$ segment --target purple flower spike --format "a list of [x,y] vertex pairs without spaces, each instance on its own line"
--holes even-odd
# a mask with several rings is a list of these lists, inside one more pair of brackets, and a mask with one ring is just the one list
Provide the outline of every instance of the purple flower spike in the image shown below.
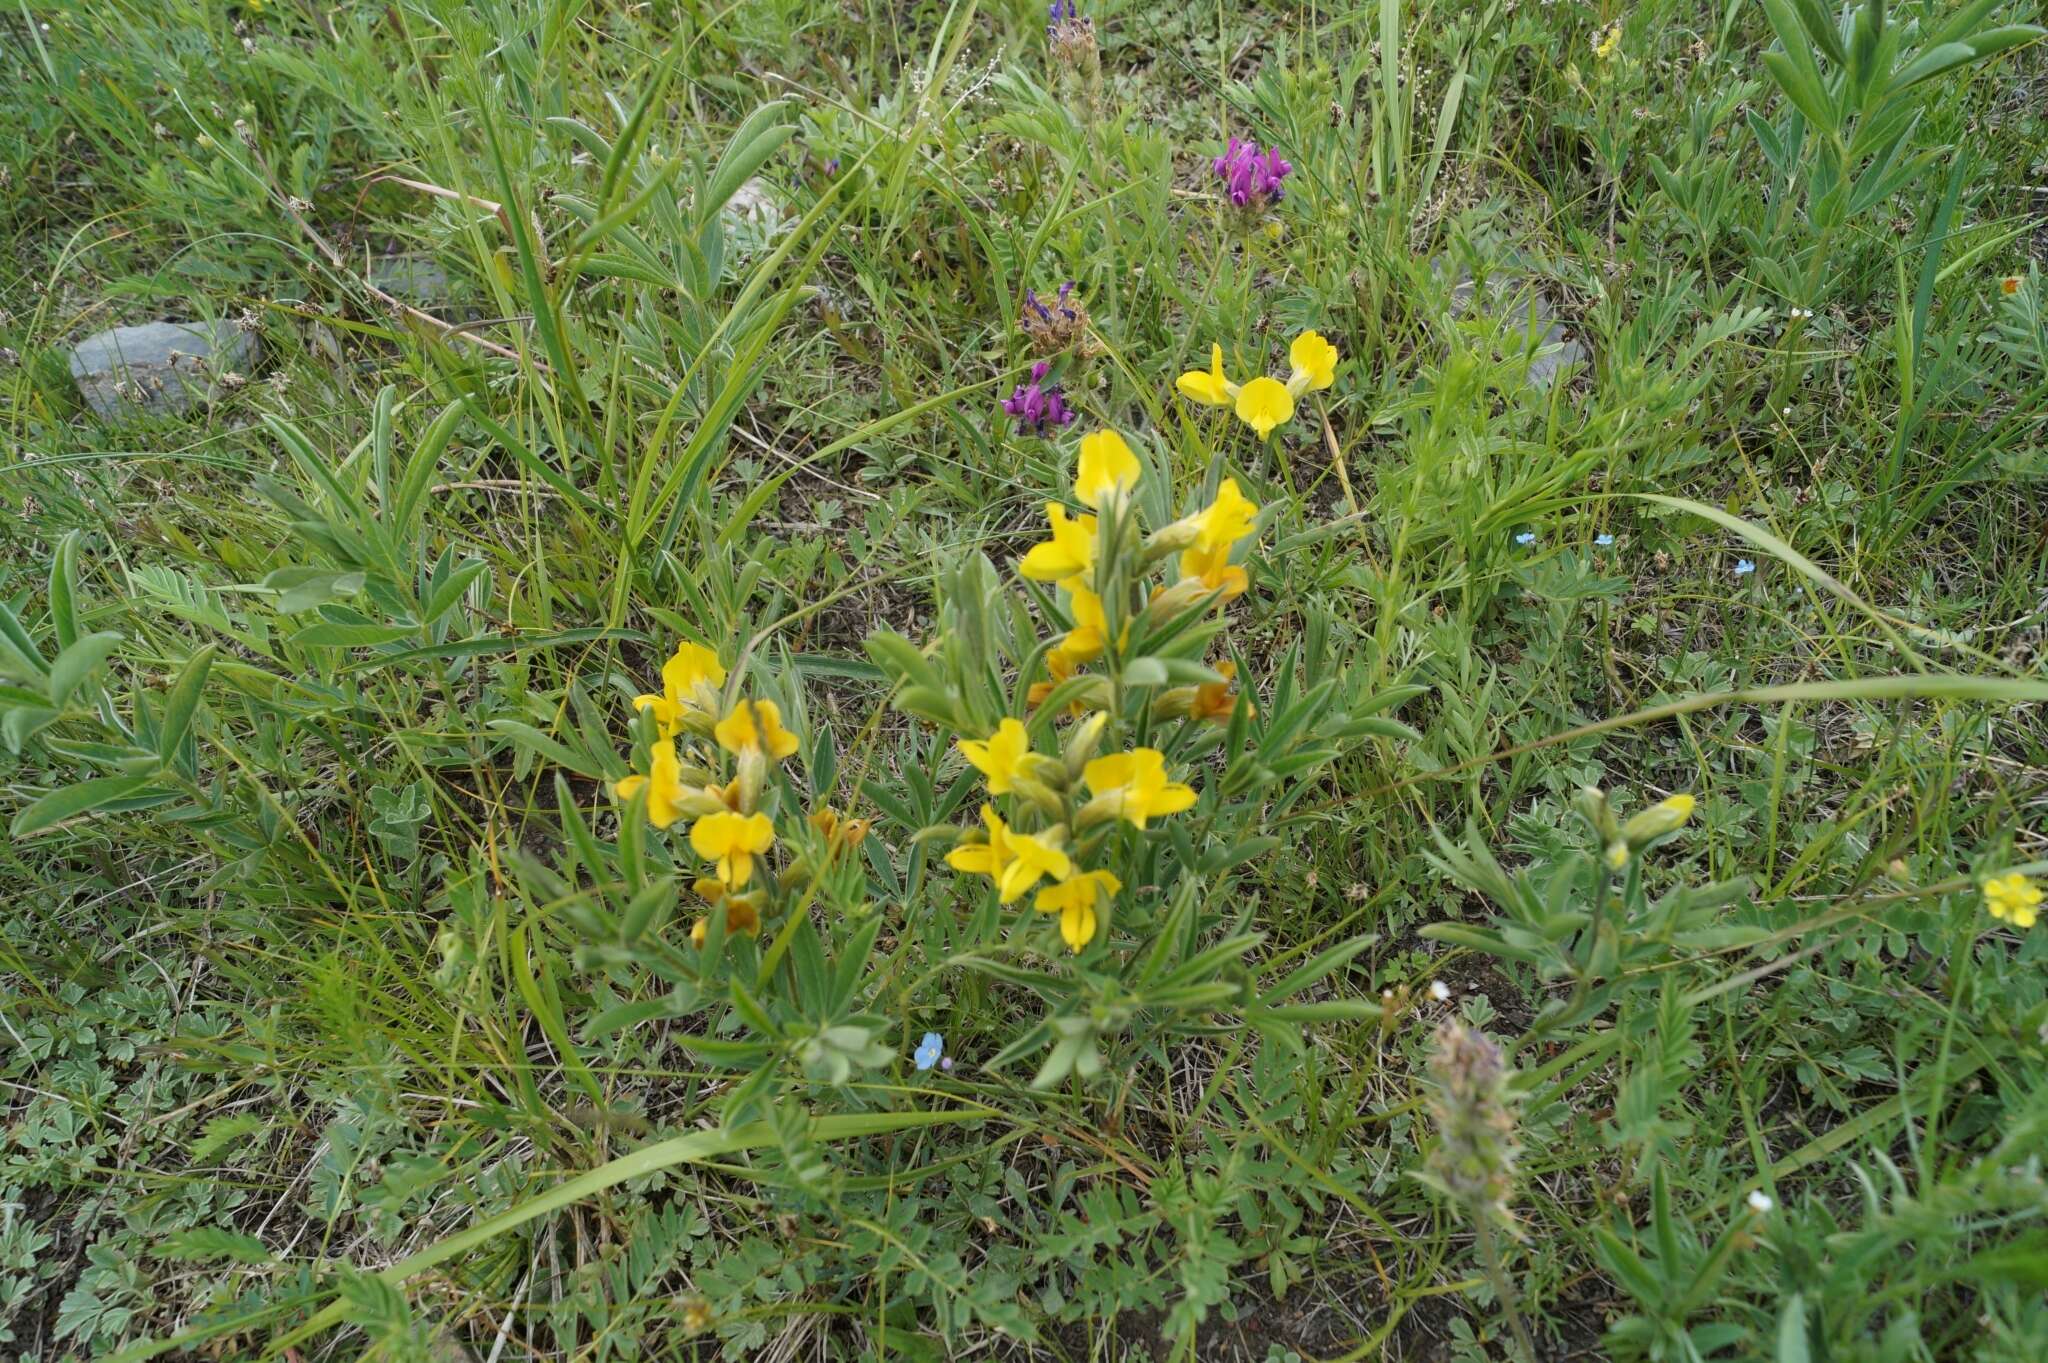
[[1010,397],[1001,404],[1004,412],[1016,420],[1018,435],[1042,434],[1049,428],[1061,428],[1072,423],[1077,415],[1065,404],[1063,395],[1058,385],[1044,383],[1050,371],[1050,363],[1042,360],[1033,364],[1027,383],[1018,385]]

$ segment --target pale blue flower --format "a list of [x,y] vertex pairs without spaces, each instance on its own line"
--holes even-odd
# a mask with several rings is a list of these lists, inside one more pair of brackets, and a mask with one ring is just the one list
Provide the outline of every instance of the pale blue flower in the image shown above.
[[917,1070],[921,1072],[930,1070],[939,1063],[943,1052],[943,1037],[937,1032],[927,1032],[914,1053],[914,1062]]
[[1525,531],[1514,535],[1514,542],[1519,545],[1525,547],[1533,545],[1537,539],[1535,532]]
[[1739,559],[1734,569],[1735,575],[1742,576],[1753,574],[1756,569],[1755,563],[1746,559]]
[[1596,536],[1594,543],[1598,547],[1611,547],[1615,542],[1613,534],[1607,533],[1603,533]]

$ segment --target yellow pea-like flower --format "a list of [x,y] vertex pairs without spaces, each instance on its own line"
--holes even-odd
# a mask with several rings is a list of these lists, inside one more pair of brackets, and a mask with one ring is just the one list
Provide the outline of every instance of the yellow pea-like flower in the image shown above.
[[[1083,437],[1080,443],[1075,489],[1077,500],[1100,511],[1121,502],[1137,486],[1143,470],[1134,452],[1117,431],[1105,429]],[[1093,518],[1084,517],[1092,526]]]
[[1104,605],[1099,595],[1086,587],[1069,583],[1070,609],[1075,624],[1058,647],[1067,663],[1085,662],[1100,656],[1106,644],[1107,622]]
[[1237,393],[1235,407],[1236,415],[1256,432],[1262,441],[1268,439],[1275,428],[1291,419],[1294,413],[1294,398],[1285,384],[1268,376],[1259,376],[1245,383]]
[[997,885],[1000,903],[1013,903],[1042,878],[1064,879],[1072,873],[1072,864],[1064,849],[1064,830],[1056,828],[1040,835],[1024,834],[1010,829],[992,805],[983,805],[982,816],[988,834],[986,843],[961,846],[948,853],[947,862],[956,870],[989,876]]
[[1231,546],[1227,543],[1208,548],[1198,545],[1183,552],[1180,562],[1183,581],[1197,582],[1207,591],[1220,591],[1223,599],[1228,600],[1243,594],[1249,587],[1248,573],[1244,568],[1230,563]]
[[782,726],[779,708],[773,701],[742,700],[715,726],[714,735],[721,747],[734,754],[743,755],[750,750],[762,751],[772,759],[781,760],[793,755],[799,746],[797,737]]
[[1224,374],[1221,345],[1212,343],[1211,364],[1208,371],[1194,370],[1183,372],[1176,381],[1177,391],[1191,400],[1210,406],[1229,406],[1237,396],[1237,386],[1229,381]]
[[667,829],[684,815],[683,804],[690,792],[681,779],[680,764],[672,741],[664,739],[651,746],[650,774],[633,774],[619,780],[613,787],[615,798],[630,802],[644,787],[647,791],[647,812],[649,820],[656,828]]
[[1215,498],[1207,509],[1197,514],[1197,545],[1210,548],[1231,546],[1250,535],[1254,529],[1259,507],[1242,495],[1234,479],[1225,477],[1220,484]]
[[1017,718],[1005,717],[987,740],[958,740],[956,746],[968,762],[984,774],[990,795],[1010,793],[1016,778],[1028,775],[1028,761],[1031,755],[1030,739],[1026,728]]
[[1060,914],[1060,935],[1073,952],[1078,954],[1096,937],[1100,920],[1099,909],[1105,906],[1122,887],[1117,877],[1107,871],[1095,870],[1076,874],[1064,881],[1039,889],[1033,904],[1039,912]]
[[774,843],[773,824],[765,813],[746,815],[728,811],[705,815],[692,825],[690,839],[693,850],[701,857],[715,864],[716,877],[728,887],[741,888],[752,878],[754,858],[768,850]]
[[1085,514],[1069,519],[1065,508],[1056,502],[1045,506],[1051,538],[1032,547],[1019,563],[1019,573],[1029,579],[1048,582],[1085,581],[1093,571],[1097,536],[1097,517]]
[[727,674],[714,652],[700,645],[684,641],[663,665],[662,673],[664,689],[661,695],[644,694],[634,698],[635,710],[653,710],[661,738],[672,738],[678,733],[687,714],[704,711],[715,704],[718,690],[723,686]]
[[1335,369],[1340,357],[1336,348],[1316,330],[1304,331],[1291,343],[1289,357],[1293,372],[1286,385],[1291,395],[1297,396],[1306,391],[1327,389],[1334,383]]
[[1083,768],[1083,780],[1096,797],[1092,803],[1111,816],[1124,819],[1143,830],[1149,819],[1181,812],[1193,806],[1198,796],[1191,786],[1170,780],[1166,772],[1164,754],[1154,748],[1139,748],[1127,753],[1114,754],[1094,759]]

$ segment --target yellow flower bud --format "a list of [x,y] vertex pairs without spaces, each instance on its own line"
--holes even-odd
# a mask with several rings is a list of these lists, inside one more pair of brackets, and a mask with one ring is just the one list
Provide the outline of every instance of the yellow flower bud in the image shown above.
[[1621,837],[1631,851],[1640,851],[1653,842],[1677,830],[1688,822],[1694,811],[1696,802],[1691,794],[1678,794],[1670,797],[1632,817],[1622,826]]

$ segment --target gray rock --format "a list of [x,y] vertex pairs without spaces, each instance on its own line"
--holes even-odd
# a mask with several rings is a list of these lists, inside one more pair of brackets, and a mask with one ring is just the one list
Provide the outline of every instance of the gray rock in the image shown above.
[[[1538,350],[1528,369],[1527,382],[1531,388],[1548,388],[1564,371],[1589,361],[1587,347],[1572,339],[1534,276],[1511,268],[1489,272],[1487,283],[1487,311],[1538,337]],[[1469,273],[1461,269],[1452,291],[1452,315],[1459,318],[1473,308],[1477,287]]]
[[143,415],[180,415],[198,401],[211,402],[220,392],[244,379],[261,354],[257,336],[228,322],[164,322],[114,328],[87,338],[74,348],[68,365],[86,403],[102,419]]
[[369,261],[366,273],[371,284],[390,295],[424,310],[432,311],[448,302],[454,296],[454,285],[446,269],[434,258],[423,253],[400,253],[374,257]]
[[772,189],[763,178],[756,176],[744,182],[721,209],[728,219],[771,225],[781,218],[781,210]]

